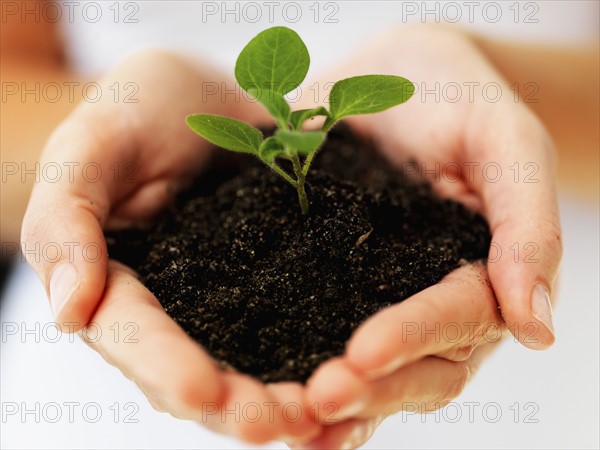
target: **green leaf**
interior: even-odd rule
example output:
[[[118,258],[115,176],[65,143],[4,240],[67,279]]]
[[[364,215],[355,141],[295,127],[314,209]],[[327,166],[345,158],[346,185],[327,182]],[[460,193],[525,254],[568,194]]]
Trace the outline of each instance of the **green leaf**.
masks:
[[[294,150],[301,154],[308,154],[317,149],[322,144],[325,139],[325,133],[318,131],[314,131],[304,132],[296,131],[278,130],[275,136],[292,151]]]
[[[251,89],[266,89],[284,95],[299,86],[306,76],[310,63],[309,53],[305,45],[297,33],[287,27],[273,27],[261,32],[246,45],[238,57],[235,68],[235,77],[240,86],[247,91]]]
[[[258,89],[250,88],[248,93],[266,107],[270,114],[281,124],[287,125],[291,110],[289,105],[283,96],[276,92],[265,89]]]
[[[205,139],[214,144],[225,149],[238,152],[257,154],[263,139],[261,132],[257,129],[244,122],[222,116],[206,114],[195,114],[187,117],[186,121],[190,128]]]
[[[399,76],[385,75],[368,75],[348,78],[336,82],[332,89],[329,99],[332,122],[350,115],[365,114],[380,112],[406,101],[414,94],[414,85],[408,80]]]
[[[295,130],[299,130],[304,122],[309,119],[316,116],[329,116],[329,112],[322,105],[313,109],[308,109],[298,110],[291,113],[289,120],[292,126]]]
[[[274,162],[275,158],[284,154],[285,154],[285,150],[284,146],[277,138],[273,137],[268,137],[261,145],[258,154],[261,159],[270,165]]]

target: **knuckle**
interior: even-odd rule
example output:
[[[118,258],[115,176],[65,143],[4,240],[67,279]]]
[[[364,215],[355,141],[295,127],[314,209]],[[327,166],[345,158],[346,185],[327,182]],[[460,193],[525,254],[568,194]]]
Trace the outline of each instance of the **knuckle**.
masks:
[[[473,352],[475,347],[475,343],[469,343],[464,345],[453,348],[446,353],[443,357],[452,361],[461,362],[465,361],[471,356]]]
[[[210,369],[200,374],[191,374],[183,376],[173,382],[173,386],[170,390],[171,394],[165,397],[172,398],[174,402],[181,406],[182,409],[196,412],[201,411],[209,405],[220,404],[224,401],[223,396],[224,392],[222,386]],[[198,380],[204,380],[200,383]]]
[[[552,217],[544,220],[544,231],[542,237],[542,242],[544,246],[552,251],[556,256],[559,261],[562,258],[563,250],[562,232],[559,223],[558,217]]]
[[[29,208],[22,222],[20,246],[25,259],[30,266],[34,268],[44,282],[46,274],[44,270],[45,265],[40,251],[41,247],[48,243],[48,232],[52,218],[40,211],[34,212]]]
[[[455,364],[454,362],[456,371],[455,376],[444,385],[438,398],[437,398],[435,403],[444,406],[461,394],[469,378],[469,369],[466,363],[460,362]]]
[[[200,410],[204,407],[205,400],[200,389],[198,389],[199,383],[195,380],[184,377],[177,382],[174,392],[174,399],[184,410]]]

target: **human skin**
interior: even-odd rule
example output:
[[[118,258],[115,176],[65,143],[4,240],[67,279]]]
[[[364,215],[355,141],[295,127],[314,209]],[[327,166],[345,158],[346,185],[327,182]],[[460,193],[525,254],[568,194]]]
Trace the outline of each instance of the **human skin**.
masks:
[[[441,406],[459,394],[469,377],[491,346],[483,331],[493,325],[502,331],[506,322],[522,344],[538,349],[546,348],[554,341],[549,304],[545,295],[532,302],[533,287],[540,283],[551,294],[561,254],[560,228],[556,206],[553,145],[540,121],[523,104],[512,101],[487,102],[427,103],[415,98],[406,104],[377,115],[360,117],[349,122],[360,133],[375,139],[392,164],[401,164],[408,156],[430,165],[439,162],[497,162],[502,168],[534,161],[539,167],[536,184],[515,183],[509,176],[493,184],[477,175],[471,180],[433,182],[439,194],[459,200],[487,215],[494,240],[507,256],[487,266],[473,265],[458,269],[437,285],[371,317],[352,336],[344,355],[320,366],[305,388],[292,382],[265,386],[241,374],[224,373],[164,312],[155,298],[144,288],[128,268],[108,260],[102,229],[151,219],[202,167],[210,147],[188,129],[182,117],[194,112],[208,112],[232,116],[255,124],[267,119],[259,106],[244,102],[222,103],[218,97],[203,98],[202,82],[228,80],[221,74],[172,54],[147,51],[128,60],[103,77],[102,86],[133,81],[139,85],[138,103],[104,101],[79,106],[49,139],[40,162],[96,162],[109,174],[111,165],[136,163],[135,181],[107,178],[91,184],[79,176],[56,183],[40,182],[34,188],[23,224],[24,244],[78,242],[81,247],[89,243],[101,249],[99,261],[91,262],[75,251],[73,264],[30,260],[48,292],[57,323],[67,330],[78,330],[91,321],[107,329],[114,323],[136,323],[140,330],[135,345],[104,338],[91,345],[140,385],[154,405],[175,415],[195,419],[212,428],[254,443],[279,439],[319,448],[361,445],[384,417],[411,402],[424,403],[428,409]],[[506,89],[506,83],[467,36],[450,30],[434,28],[393,30],[368,43],[364,50],[323,80],[328,81],[362,73],[400,74],[414,81],[444,82],[497,82]],[[229,408],[235,403],[296,402],[307,406],[305,419],[295,424],[276,413],[274,421],[246,422],[203,420],[202,407],[208,403],[220,403]],[[461,324],[461,340],[455,342],[402,336],[397,325],[400,320],[420,324]],[[514,242],[538,244],[537,263],[515,262],[509,249]],[[333,402],[339,407],[335,423],[317,423],[308,406]]]
[[[441,407],[458,395],[483,358],[499,341],[488,333],[508,328],[517,340],[531,349],[545,349],[554,343],[550,301],[562,252],[561,234],[555,188],[555,153],[553,144],[541,121],[521,102],[515,102],[507,83],[467,35],[442,27],[415,27],[389,30],[367,44],[344,63],[322,78],[319,85],[349,76],[370,73],[383,73],[401,75],[431,90],[434,84],[497,83],[505,93],[499,101],[491,102],[481,95],[463,95],[457,102],[416,94],[408,103],[380,114],[353,118],[347,120],[355,130],[374,141],[391,163],[399,165],[411,158],[430,170],[441,164],[459,165],[463,170],[449,176],[440,176],[441,169],[423,175],[440,195],[463,203],[485,215],[490,225],[493,244],[487,265],[457,269],[438,284],[376,314],[361,325],[351,338],[343,356],[324,363],[307,383],[307,403],[321,405],[335,404],[340,408],[334,419],[340,423],[329,424],[319,438],[307,444],[308,448],[354,447],[363,443],[387,415],[418,403],[427,410]],[[534,183],[526,183],[507,174],[516,162],[522,168],[529,162],[538,168]],[[494,164],[503,169],[505,176],[491,182],[481,170],[464,171],[467,163]],[[440,332],[426,334],[425,330],[443,329],[449,324],[460,324],[459,339],[445,340]],[[516,256],[511,247],[516,243],[521,249],[532,244],[537,250],[533,263],[523,250]],[[406,324],[415,324],[418,331],[414,335],[407,332]],[[319,417],[328,417],[324,407]],[[354,419],[353,427],[343,422]]]
[[[222,103],[219,96],[204,99],[204,82],[232,82],[206,64],[198,65],[181,56],[159,51],[147,51],[136,54],[110,72],[99,82],[103,89],[115,83],[135,82],[139,88],[135,103],[116,102],[104,97],[97,103],[83,103],[52,134],[40,159],[41,164],[78,162],[98,165],[105,176],[93,184],[86,180],[82,171],[75,170],[73,178],[63,177],[55,184],[42,179],[34,187],[23,223],[22,239],[26,247],[38,242],[55,243],[62,247],[64,259],[55,263],[29,256],[28,261],[41,277],[49,296],[57,324],[65,331],[79,331],[92,321],[95,326],[85,333],[103,329],[102,337],[85,341],[140,386],[154,406],[180,417],[195,419],[213,429],[233,435],[250,442],[263,442],[278,438],[306,438],[319,433],[321,426],[305,415],[303,420],[292,424],[280,414],[273,415],[281,420],[270,422],[266,413],[259,422],[236,421],[222,422],[216,416],[202,415],[203,408],[217,403],[226,409],[254,402],[260,405],[289,402],[301,403],[303,391],[296,385],[285,384],[267,387],[247,376],[220,371],[211,357],[183,332],[166,314],[156,299],[139,281],[129,268],[108,259],[102,229],[147,221],[200,171],[209,154],[210,146],[189,130],[184,119],[190,112],[204,112],[231,116],[242,120],[259,119],[266,114],[251,103]],[[135,343],[109,337],[106,332],[114,324],[136,324]],[[135,169],[132,177],[125,173],[115,178],[114,167],[130,167],[133,162]],[[98,259],[95,252],[90,259],[82,250],[87,244],[100,249]],[[79,244],[71,251],[67,243]]]
[[[599,162],[600,111],[597,106],[600,101],[598,43],[574,46],[525,45],[519,42],[501,41],[455,29],[454,33],[467,37],[478,50],[485,55],[511,85],[527,99],[528,105],[541,119],[548,128],[559,152],[558,180],[564,189],[581,197],[597,200],[599,191],[597,169]],[[29,90],[37,83],[44,87],[48,82],[60,84],[78,82],[80,87],[97,77],[83,77],[71,69],[58,28],[58,23],[36,20],[36,15],[7,14],[0,30],[0,75],[4,84],[14,86],[24,81]],[[70,113],[81,97],[81,88],[76,88],[73,97],[63,95],[56,101],[36,101],[34,95],[27,95],[24,102],[19,92],[6,96],[1,105],[0,124],[0,160],[14,167],[15,163],[32,169],[51,131]],[[22,177],[18,174],[3,178],[0,194],[0,238],[2,242],[16,243],[19,239],[20,227],[33,182],[33,176]],[[42,5],[47,0],[35,0]]]

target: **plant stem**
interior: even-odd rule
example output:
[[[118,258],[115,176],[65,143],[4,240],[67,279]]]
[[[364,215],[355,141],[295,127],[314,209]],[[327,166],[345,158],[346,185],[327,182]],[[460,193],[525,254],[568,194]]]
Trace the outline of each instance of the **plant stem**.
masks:
[[[279,129],[288,130],[289,128],[289,126],[286,121],[280,120],[279,119],[276,121]]]
[[[308,154],[305,160],[304,165],[302,169],[302,173],[304,177],[306,176],[310,167],[312,160],[316,154],[317,150],[313,150],[312,152]]]
[[[271,164],[273,165],[269,165],[273,170],[293,186],[297,189],[298,189],[298,182],[295,180],[275,163]]]
[[[305,160],[304,165],[302,169],[302,172],[304,176],[304,178],[307,174],[311,164],[314,157],[320,148],[321,147],[318,147],[310,153],[307,156]],[[322,132],[327,133],[335,123],[335,121],[330,121],[328,118],[323,125],[322,129],[321,130]]]
[[[298,156],[297,154],[293,154],[291,159],[293,164],[294,172],[297,178],[297,183],[296,188],[298,193],[298,197],[302,212],[305,216],[309,210],[309,204],[307,196],[305,190],[305,175]]]

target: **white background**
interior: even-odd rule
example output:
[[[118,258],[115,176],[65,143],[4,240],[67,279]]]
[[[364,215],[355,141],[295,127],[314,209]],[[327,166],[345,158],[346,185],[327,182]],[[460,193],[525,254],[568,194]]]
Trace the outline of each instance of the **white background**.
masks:
[[[507,340],[484,364],[475,378],[452,407],[437,415],[420,416],[397,415],[386,421],[365,448],[599,448],[599,205],[572,197],[566,191],[560,195],[565,251],[555,314],[557,344],[547,352],[533,352]],[[25,264],[18,264],[2,297],[1,390],[2,408],[17,404],[31,408],[37,402],[63,404],[63,418],[52,424],[42,418],[2,415],[1,448],[245,448],[237,442],[211,433],[196,424],[175,419],[152,410],[143,396],[118,370],[111,367],[78,340],[64,336],[54,343],[52,329],[43,327],[52,321],[41,284]],[[248,24],[247,18],[254,19],[254,10],[228,15],[224,23],[219,15],[206,16],[203,23],[201,2],[135,2],[139,8],[133,17],[138,23],[114,23],[113,1],[101,3],[102,18],[94,24],[75,8],[72,24],[67,19],[64,28],[70,52],[77,69],[96,74],[137,48],[159,46],[201,52],[231,70],[237,53],[250,37],[270,25],[265,6],[262,21]],[[293,26],[307,43],[313,63],[312,74],[334,62],[365,37],[388,25],[420,21],[423,10],[436,11],[436,2],[336,2],[338,23],[315,23],[313,2],[302,2],[302,16],[297,23],[286,21],[281,12],[285,3],[279,3],[273,24]],[[487,7],[488,17],[482,13],[488,2],[475,2],[474,23],[470,23],[465,2],[437,2],[437,17],[435,11],[426,17],[429,22],[454,17],[456,13],[448,3],[457,3],[464,19],[460,23],[491,35],[507,36],[513,39],[558,43],[576,42],[598,36],[598,2],[535,2],[537,23],[524,23],[523,14],[515,24],[513,2],[497,2],[502,12],[499,22],[489,20],[497,8]],[[82,415],[82,406],[95,402],[101,407],[102,419],[92,424]],[[140,408],[133,416],[139,423],[124,423],[125,404],[132,401]],[[20,332],[38,326],[40,331],[23,336],[5,333],[14,324]],[[78,402],[73,423],[69,423],[65,402]],[[534,11],[523,2],[517,6],[521,14]],[[122,414],[114,424],[114,403]],[[527,412],[538,423],[526,423]],[[468,403],[476,402],[470,419]],[[332,10],[319,5],[321,15]],[[408,16],[416,5],[418,14]]]

